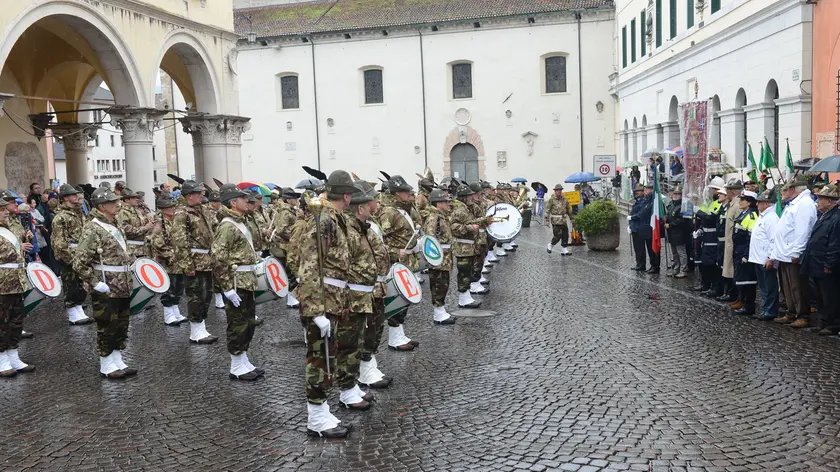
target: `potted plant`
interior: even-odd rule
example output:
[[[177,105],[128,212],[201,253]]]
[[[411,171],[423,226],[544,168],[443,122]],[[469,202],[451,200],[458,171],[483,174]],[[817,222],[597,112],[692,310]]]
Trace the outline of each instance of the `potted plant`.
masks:
[[[588,249],[599,251],[610,251],[618,248],[620,239],[619,213],[614,203],[609,200],[596,200],[580,210],[573,220],[576,228],[584,233]]]

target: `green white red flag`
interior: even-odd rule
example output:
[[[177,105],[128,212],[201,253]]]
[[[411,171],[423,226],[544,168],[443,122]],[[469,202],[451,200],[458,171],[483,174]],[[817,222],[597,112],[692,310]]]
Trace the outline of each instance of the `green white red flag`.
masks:
[[[658,169],[654,168],[654,182],[653,205],[653,209],[650,222],[652,229],[653,236],[652,239],[652,248],[655,253],[659,254],[661,250],[661,221],[664,217],[664,207],[662,197],[659,186]]]

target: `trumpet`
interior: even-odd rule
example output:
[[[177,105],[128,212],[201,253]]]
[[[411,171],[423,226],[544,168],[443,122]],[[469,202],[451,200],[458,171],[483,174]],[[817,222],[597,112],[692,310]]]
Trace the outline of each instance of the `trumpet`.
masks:
[[[488,223],[490,224],[504,221],[508,221],[510,219],[510,215],[504,215],[506,216],[496,217],[488,217]]]

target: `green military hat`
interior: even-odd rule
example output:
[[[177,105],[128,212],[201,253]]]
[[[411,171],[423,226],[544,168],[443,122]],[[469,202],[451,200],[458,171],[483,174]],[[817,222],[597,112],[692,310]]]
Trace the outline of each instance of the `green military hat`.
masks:
[[[115,183],[115,187],[118,188],[125,188],[126,186],[126,182],[120,180]],[[109,186],[110,188],[110,185]]]
[[[62,184],[59,189],[59,197],[65,197],[82,193],[70,184]]]
[[[121,198],[107,188],[100,188],[95,190],[91,196],[91,204],[94,206],[98,206],[106,203],[118,201]]]
[[[226,203],[234,199],[241,197],[248,197],[248,194],[243,191],[233,184],[224,184],[220,189],[220,200]]]
[[[807,180],[803,175],[798,175],[793,179],[788,182],[782,186],[783,191],[784,190],[792,189],[798,187],[803,187],[809,185]]]
[[[483,179],[480,183],[481,189],[493,189],[493,186],[487,181],[483,181]]]
[[[110,189],[111,188],[111,184],[109,183],[110,182],[104,181],[99,184],[99,188],[106,188]]]
[[[139,198],[139,195],[129,188],[124,188],[122,191],[121,197],[123,200],[133,198]]]
[[[137,193],[136,191],[136,196],[142,199],[143,198],[145,197],[145,192],[143,191],[138,191]]]
[[[408,184],[402,176],[398,175],[394,175],[389,178],[387,182],[388,190],[392,193],[403,191],[407,191],[409,192],[413,190],[413,187]]]
[[[254,190],[245,190],[248,200],[249,203],[254,203],[261,199],[262,198],[258,191]]]
[[[775,202],[777,198],[776,197],[774,189],[768,189],[759,194],[756,200],[759,202]]]
[[[284,187],[281,191],[280,196],[281,198],[286,199],[295,199],[299,198],[302,194],[295,192],[293,188],[288,187]]]
[[[219,191],[214,190],[210,190],[208,199],[211,202],[221,202],[221,199]],[[183,191],[182,194],[183,196]]]
[[[564,189],[562,185],[562,184],[559,183],[554,186],[553,190],[560,190],[562,191]]]
[[[741,180],[736,178],[731,178],[724,187],[725,189],[730,190],[743,190],[744,186]]]
[[[365,181],[361,180],[354,181],[354,185],[358,190],[358,192],[353,194],[351,200],[351,204],[361,204],[366,203],[372,201],[376,199],[376,192],[373,186],[369,183]]]
[[[473,193],[480,193],[482,190],[480,183],[474,182],[469,184],[468,184]]]
[[[205,189],[203,183],[200,183],[193,180],[185,180],[181,186],[181,194],[186,195],[194,193],[202,193]]]
[[[161,209],[170,208],[176,206],[175,201],[169,196],[162,196],[156,200],[155,204],[156,208]]]
[[[832,199],[837,200],[835,199],[840,199],[840,187],[833,184],[828,184],[823,187],[817,194],[818,197],[823,197]]]
[[[450,202],[452,199],[447,193],[440,189],[434,189],[430,192],[429,201],[432,205],[433,204],[441,202]]]
[[[457,188],[456,193],[458,197],[466,197],[475,194],[475,192],[471,189],[469,185],[465,184],[461,183],[463,184],[459,184]]]
[[[353,180],[350,174],[343,170],[336,170],[331,173],[328,178],[326,184],[326,189],[328,193],[336,195],[353,194],[359,192],[358,188],[354,186]]]
[[[645,186],[640,183],[637,183],[633,190],[635,191],[633,192],[639,192],[644,191],[645,187]]]

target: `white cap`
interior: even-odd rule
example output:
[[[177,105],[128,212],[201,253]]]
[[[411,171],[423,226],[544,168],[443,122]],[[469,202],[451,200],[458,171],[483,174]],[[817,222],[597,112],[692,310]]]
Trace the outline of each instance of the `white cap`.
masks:
[[[758,197],[757,193],[752,191],[744,190],[741,196],[746,197],[750,197],[754,199],[757,199]]]

